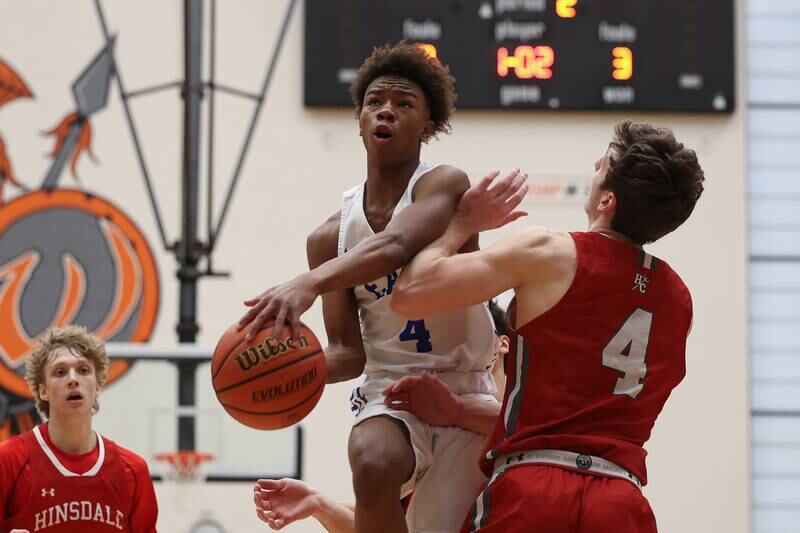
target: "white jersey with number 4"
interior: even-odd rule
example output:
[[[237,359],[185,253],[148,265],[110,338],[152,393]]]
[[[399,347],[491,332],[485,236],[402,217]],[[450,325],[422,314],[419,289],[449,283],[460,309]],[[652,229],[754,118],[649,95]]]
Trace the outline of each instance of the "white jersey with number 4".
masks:
[[[425,371],[433,371],[457,393],[494,393],[495,386],[490,374],[496,344],[492,318],[485,303],[412,321],[393,312],[390,306],[392,290],[400,273],[399,269],[378,279],[354,288],[359,311],[362,335],[366,356],[366,372],[369,377],[415,374]],[[367,220],[364,209],[365,182],[344,193],[338,243],[338,254],[342,255],[375,234]],[[420,163],[393,212],[394,217],[411,204],[414,186],[423,175],[433,169],[434,165]]]

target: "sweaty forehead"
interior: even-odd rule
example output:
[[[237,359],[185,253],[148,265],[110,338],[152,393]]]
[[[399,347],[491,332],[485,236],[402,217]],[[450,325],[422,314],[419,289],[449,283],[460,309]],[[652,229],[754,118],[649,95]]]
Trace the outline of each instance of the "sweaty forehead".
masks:
[[[418,97],[424,97],[424,93],[420,87],[410,79],[394,75],[387,75],[378,77],[371,82],[367,88],[366,93],[387,91],[392,92],[400,92],[413,94]]]

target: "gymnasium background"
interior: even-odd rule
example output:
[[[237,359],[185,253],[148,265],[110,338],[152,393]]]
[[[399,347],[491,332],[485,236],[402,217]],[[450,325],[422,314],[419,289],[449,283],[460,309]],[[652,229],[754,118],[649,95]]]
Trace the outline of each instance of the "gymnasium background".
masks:
[[[748,25],[761,31],[752,40],[784,40],[797,47],[798,0],[737,2],[737,110],[729,115],[457,111],[452,133],[423,148],[423,160],[456,164],[476,179],[489,171],[517,166],[530,172],[533,183],[582,183],[592,175],[594,161],[604,152],[614,123],[627,118],[671,127],[681,141],[696,149],[707,176],[706,191],[690,221],[650,250],[670,262],[692,290],[696,315],[687,353],[687,377],[668,403],[648,444],[649,484],[646,491],[663,532],[796,532],[798,480],[789,473],[772,485],[768,473],[751,472],[751,419],[749,332],[773,339],[776,334],[748,328],[748,154],[756,145],[751,136],[774,133],[771,116],[754,117],[748,132],[748,86],[753,98],[776,102],[798,101],[796,79],[787,86],[758,76],[753,55],[748,67]],[[232,276],[199,281],[199,344],[212,346],[223,331],[244,312],[241,301],[306,270],[305,236],[339,207],[340,193],[365,178],[365,158],[352,111],[307,109],[303,105],[303,2],[292,18],[216,255],[214,265]],[[43,156],[53,148],[53,138],[40,136],[75,106],[68,87],[104,43],[92,1],[49,2],[3,0],[0,4],[0,56],[22,76],[35,95],[0,108],[0,133],[19,182],[36,188],[51,162]],[[92,117],[94,162],[84,155],[77,167],[83,187],[120,205],[149,238],[161,276],[160,308],[150,342],[164,347],[176,344],[177,292],[174,257],[162,249],[115,86],[107,107]],[[116,60],[129,90],[183,77],[182,2],[144,1],[103,2],[111,33],[117,33]],[[217,79],[256,92],[262,81],[286,5],[283,0],[218,1]],[[174,239],[179,232],[182,106],[177,90],[134,100],[131,104],[168,232]],[[345,446],[352,420],[348,400],[352,383],[327,386],[320,404],[303,423],[305,429],[304,468],[306,481],[340,501],[353,501]],[[268,530],[255,517],[249,483],[171,487],[158,483],[159,531],[186,531],[199,516],[210,516],[230,532]],[[145,455],[148,428],[131,423],[145,396],[158,396],[168,405],[175,397],[175,373],[168,363],[137,365],[104,393],[96,423],[102,433]],[[221,95],[217,100],[215,169],[219,202],[233,168],[253,103]],[[582,199],[544,197],[530,197],[525,204],[531,215],[517,224],[540,224],[566,230],[585,228]],[[243,448],[254,471],[271,456],[288,453],[286,446],[269,447],[255,438]],[[796,154],[779,159],[789,145],[762,140],[761,153],[751,155],[750,169],[762,158],[796,166]],[[797,238],[778,241],[754,228],[755,246],[797,246]],[[199,367],[198,403],[213,407],[213,396],[203,379],[208,366]],[[304,319],[324,338],[319,300]],[[797,122],[787,119],[780,122],[787,137],[796,139]],[[797,400],[798,385],[790,383],[776,396]],[[315,521],[288,527],[287,531],[320,531]],[[483,236],[484,246],[514,227]],[[7,183],[3,194],[7,201],[20,192]],[[65,170],[60,186],[78,187]],[[785,91],[771,100],[770,91]]]

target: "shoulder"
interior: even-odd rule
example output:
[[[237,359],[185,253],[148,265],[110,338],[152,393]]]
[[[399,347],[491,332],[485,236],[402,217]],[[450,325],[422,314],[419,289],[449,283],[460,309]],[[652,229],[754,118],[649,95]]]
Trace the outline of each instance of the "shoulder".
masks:
[[[28,447],[20,435],[0,443],[0,479],[5,480],[16,480],[21,469],[29,462],[30,456]]]
[[[307,253],[309,261],[320,264],[337,256],[337,251],[341,210],[333,214],[324,222],[309,234],[307,238]]]
[[[21,435],[20,435],[0,443],[0,462],[4,463],[15,458],[22,457],[27,458],[29,455],[28,447],[24,441]]]
[[[673,295],[674,299],[682,306],[689,315],[691,315],[693,306],[691,294],[686,284],[679,274],[665,261],[661,259],[657,259],[656,272],[660,271],[663,278],[667,280],[670,291]]]
[[[115,443],[114,443],[119,455],[120,459],[124,466],[132,472],[137,479],[144,477],[150,478],[149,468],[145,460],[139,455],[134,452]]]
[[[495,253],[502,256],[498,259],[507,263],[509,268],[520,273],[522,277],[527,279],[531,277],[543,279],[546,273],[551,271],[559,274],[574,271],[577,260],[577,254],[574,241],[569,233],[539,226],[529,226],[516,231],[486,250],[490,254]]]
[[[570,233],[556,230],[540,226],[530,226],[516,231],[511,236],[515,244],[519,246],[521,252],[553,257],[565,255],[570,256],[575,256],[575,243]]]
[[[422,175],[414,186],[413,195],[415,201],[431,195],[448,194],[460,197],[470,186],[470,182],[467,174],[459,168],[449,165],[438,165]]]
[[[307,242],[313,244],[318,245],[330,240],[336,240],[338,237],[339,226],[341,217],[341,209],[327,219],[310,233],[307,239]]]

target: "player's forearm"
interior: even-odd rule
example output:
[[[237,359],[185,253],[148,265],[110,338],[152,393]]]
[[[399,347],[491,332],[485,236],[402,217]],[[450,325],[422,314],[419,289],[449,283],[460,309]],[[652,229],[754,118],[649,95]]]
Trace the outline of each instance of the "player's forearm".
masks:
[[[399,281],[405,291],[412,291],[421,295],[429,292],[429,289],[434,288],[439,284],[441,262],[456,254],[463,246],[472,235],[466,231],[454,220],[448,227],[446,232],[440,237],[418,253],[404,269],[403,274]]]
[[[390,232],[386,231],[364,241],[346,253],[322,264],[304,275],[317,294],[323,294],[332,291],[346,289],[370,282],[386,275],[404,266],[417,250],[410,249],[406,241]]]
[[[452,280],[448,263],[458,252],[471,235],[452,222],[446,232],[439,238],[418,253],[404,269],[395,286],[391,306],[394,311],[409,318],[419,318],[430,314],[442,312],[467,305],[461,305],[455,302],[453,292],[446,289]]]
[[[360,376],[363,372],[365,364],[365,356],[357,351],[340,345],[329,345],[325,350],[327,366],[327,373],[326,384],[335,383],[352,379]]]
[[[336,502],[323,495],[319,495],[319,509],[311,515],[330,533],[351,533],[355,532],[354,508],[353,505]]]
[[[456,423],[457,426],[477,433],[487,435],[491,434],[494,428],[501,410],[501,404],[497,402],[474,399],[475,398],[458,397],[459,408]]]

